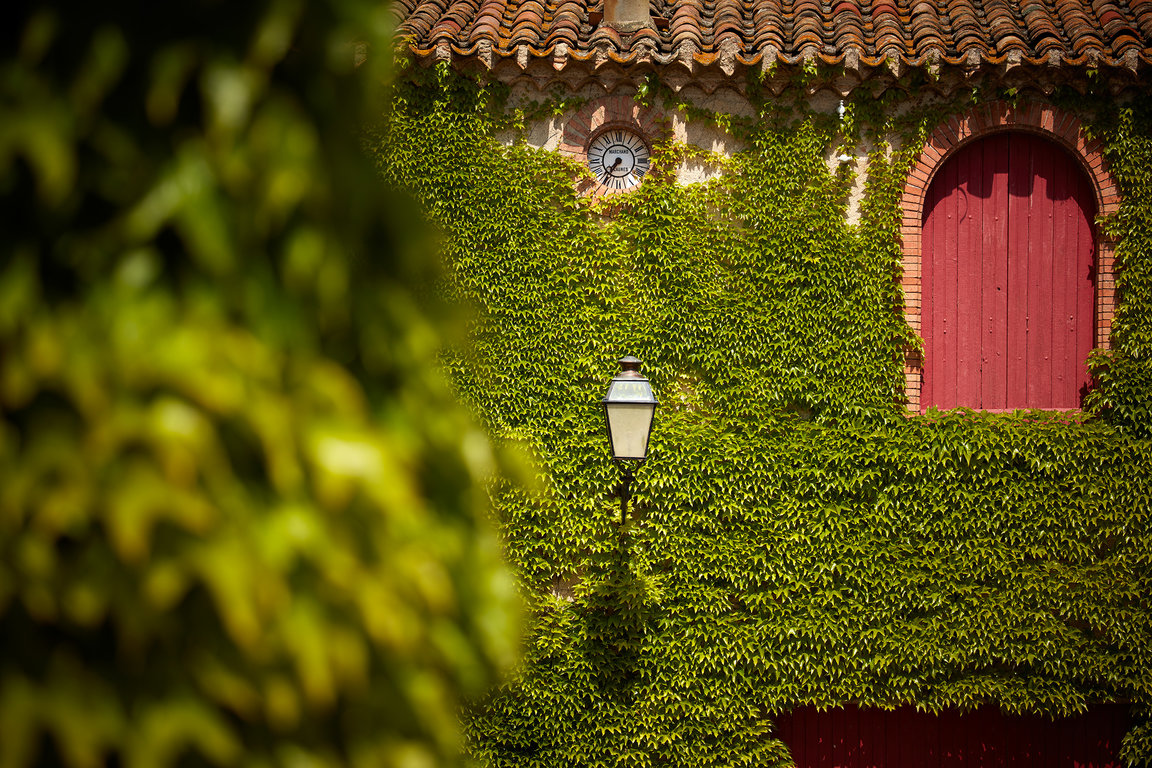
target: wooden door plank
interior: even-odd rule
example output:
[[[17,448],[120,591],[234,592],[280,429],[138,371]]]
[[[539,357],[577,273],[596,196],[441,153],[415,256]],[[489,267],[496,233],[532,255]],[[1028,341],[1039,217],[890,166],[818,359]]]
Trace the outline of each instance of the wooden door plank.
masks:
[[[987,765],[991,768],[1006,768],[1008,764],[1007,757],[1009,744],[1006,736],[1003,715],[997,705],[987,705],[982,708],[985,728],[982,741]]]
[[[832,768],[832,731],[831,716],[817,711],[813,717],[812,724],[817,735],[814,745],[814,754],[810,759],[810,764],[816,768]]]
[[[805,750],[808,744],[807,734],[805,730],[806,724],[801,714],[807,711],[803,709],[797,709],[790,713],[787,721],[789,732],[787,743],[791,749],[796,768],[808,768]]]
[[[887,725],[885,729],[886,739],[886,759],[885,768],[903,768],[907,763],[907,757],[908,749],[903,731],[902,724],[899,714],[903,709],[898,708],[886,713]]]
[[[860,730],[863,748],[862,755],[863,765],[867,768],[885,768],[884,749],[886,745],[886,731],[887,711],[871,708],[861,709]]]
[[[851,747],[849,733],[851,721],[851,704],[837,708],[836,727],[836,768],[854,768],[850,758]]]
[[[934,252],[932,292],[933,304],[933,329],[931,359],[933,370],[933,403],[945,408],[950,398],[946,388],[947,326],[945,319],[948,312],[946,290],[946,253],[947,249],[949,208],[954,202],[950,199],[951,187],[947,180],[950,175],[946,166],[940,173],[942,193],[934,211]]]
[[[940,723],[937,717],[912,710],[912,719],[915,738],[911,741],[919,747],[912,757],[912,761],[907,764],[910,766],[924,766],[924,768],[940,768]]]
[[[862,766],[859,724],[859,710],[855,704],[845,704],[843,720],[844,728],[842,736],[843,750],[840,765],[846,768],[858,768]]]
[[[1076,346],[1074,313],[1076,304],[1076,271],[1078,260],[1078,239],[1076,230],[1077,206],[1073,188],[1075,182],[1074,169],[1059,156],[1060,149],[1054,155],[1052,187],[1053,223],[1053,239],[1052,382],[1052,407],[1065,409],[1077,407],[1075,366]]]
[[[1027,367],[1028,337],[1026,300],[1028,285],[1028,229],[1031,167],[1026,155],[1022,156],[1016,143],[1012,141],[1009,146],[1008,211],[1008,295],[1006,408],[1023,407],[1027,401]]]
[[[1066,763],[1077,768],[1083,765],[1083,757],[1087,745],[1085,728],[1076,727],[1071,729],[1071,737],[1070,742],[1071,750]]]
[[[957,406],[957,301],[958,217],[960,213],[959,194],[953,194],[944,200],[943,239],[943,260],[938,271],[940,282],[938,289],[942,310],[939,315],[940,348],[938,352],[939,365],[941,372],[937,397],[943,407],[949,408]],[[945,189],[956,190],[958,179],[958,163],[952,162],[945,169]]]
[[[1012,716],[1012,725],[1009,731],[1010,736],[1018,739],[1021,745],[1020,751],[1023,758],[1022,764],[1027,768],[1039,768],[1040,764],[1038,752],[1038,746],[1042,735],[1039,731],[1038,724],[1038,716],[1030,714]]]
[[[943,768],[966,768],[967,764],[966,746],[967,742],[963,728],[964,724],[959,713],[954,710],[946,710],[937,716],[937,724],[940,734],[940,758],[939,765]]]
[[[778,715],[774,719],[774,731],[777,738],[784,743],[793,759],[793,764],[794,768],[799,768],[799,763],[795,761],[796,756],[797,742],[794,736],[794,720],[791,712],[788,712]]]
[[[902,768],[917,768],[922,765],[927,766],[926,757],[923,751],[924,730],[916,720],[916,711],[911,707],[904,707],[896,711],[901,731],[901,758],[898,765]]]
[[[798,768],[815,768],[814,749],[815,730],[816,725],[812,716],[812,712],[810,708],[805,707],[795,710],[794,731],[794,737],[799,745],[799,759],[797,763]]]
[[[855,707],[855,724],[857,751],[855,764],[863,768],[872,768],[874,762],[872,755],[872,742],[875,734],[872,709]]]
[[[1055,306],[1053,296],[1057,279],[1054,268],[1053,220],[1055,215],[1052,185],[1054,157],[1052,144],[1026,134],[1018,134],[1015,140],[1027,145],[1032,161],[1032,193],[1030,198],[1029,237],[1029,284],[1028,307],[1030,332],[1028,358],[1029,370],[1028,407],[1054,408],[1052,391],[1053,377],[1053,327]]]
[[[993,756],[989,764],[998,768],[1009,768],[1016,765],[1013,758],[1012,749],[1015,743],[1011,738],[1006,722],[1007,718],[997,705],[991,704],[985,707],[989,732],[986,742],[990,752]]]
[[[999,740],[1003,750],[1003,764],[1008,768],[1029,768],[1028,740],[1016,725],[1016,716],[999,712]]]
[[[786,719],[788,734],[785,740],[791,751],[796,768],[807,768],[804,751],[808,743],[807,736],[804,730],[805,726],[804,721],[797,716],[798,710],[793,710]]]
[[[964,765],[968,768],[982,768],[986,765],[985,758],[985,733],[986,727],[983,709],[977,709],[963,715],[963,730],[962,734],[965,743],[964,750]]]
[[[1085,748],[1081,763],[1092,768],[1119,768],[1122,764],[1118,757],[1122,739],[1131,724],[1127,709],[1122,705],[1108,705],[1094,708],[1081,718],[1079,727],[1084,733]]]
[[[942,246],[942,239],[939,234],[937,209],[942,197],[944,185],[933,182],[926,196],[921,236],[921,333],[924,344],[923,374],[921,390],[921,413],[925,412],[929,405],[936,405],[935,382],[939,375],[936,363],[937,323],[935,318],[939,303],[937,299],[935,285],[936,271],[935,262]]]
[[[872,755],[878,768],[884,768],[899,765],[900,759],[900,753],[897,749],[893,730],[896,719],[888,709],[882,710],[878,717],[880,727],[876,744],[872,748]]]
[[[1007,292],[1009,136],[999,135],[988,138],[985,152],[986,176],[989,185],[984,220],[981,232],[981,319],[982,325],[981,360],[982,408],[1002,410],[1007,408],[1006,390],[1007,368],[1006,359],[1008,296]]]
[[[1037,723],[1037,744],[1036,749],[1038,768],[1059,768],[1060,726],[1068,727],[1067,722],[1061,723],[1048,716],[1037,715],[1036,719]]]
[[[1078,721],[1082,719],[1083,715],[1061,719],[1058,723],[1058,728],[1060,733],[1059,746],[1056,757],[1056,765],[1063,766],[1071,766],[1074,762],[1077,751],[1078,733],[1080,729]]]
[[[955,321],[953,327],[956,344],[956,387],[955,404],[981,407],[979,354],[980,332],[980,272],[981,268],[980,245],[980,225],[984,213],[983,186],[984,143],[978,142],[964,148],[957,158],[956,262]]]
[[[962,725],[959,736],[962,743],[963,765],[967,768],[976,768],[982,765],[980,758],[982,751],[981,732],[981,714],[979,710],[965,712],[961,717]]]

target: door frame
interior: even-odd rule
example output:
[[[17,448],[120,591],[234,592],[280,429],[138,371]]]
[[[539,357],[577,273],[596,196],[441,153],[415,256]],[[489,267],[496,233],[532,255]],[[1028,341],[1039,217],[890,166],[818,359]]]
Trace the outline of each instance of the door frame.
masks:
[[[998,132],[1015,131],[1036,133],[1067,148],[1090,178],[1099,218],[1110,216],[1118,210],[1121,202],[1118,186],[1107,167],[1101,142],[1087,136],[1078,116],[1048,104],[1033,102],[1015,106],[1003,101],[993,101],[953,116],[936,127],[924,145],[907,178],[901,202],[902,215],[901,236],[903,255],[901,282],[905,320],[917,335],[921,335],[922,283],[922,238],[924,204],[933,178],[946,160],[968,143]],[[1116,241],[1097,231],[1095,247],[1094,347],[1109,348],[1111,327],[1117,300],[1114,273]],[[924,361],[919,350],[908,349],[905,356],[905,393],[908,411],[920,413]]]

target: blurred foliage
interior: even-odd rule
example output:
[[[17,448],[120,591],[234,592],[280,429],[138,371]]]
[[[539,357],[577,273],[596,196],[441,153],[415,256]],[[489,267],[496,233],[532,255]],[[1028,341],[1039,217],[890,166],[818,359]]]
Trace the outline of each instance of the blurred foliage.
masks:
[[[170,765],[425,766],[458,756],[460,697],[486,689],[515,658],[518,597],[489,524],[483,482],[504,463],[445,386],[434,359],[463,316],[424,288],[439,274],[438,258],[410,202],[384,188],[361,148],[366,117],[379,118],[391,54],[389,10],[369,0],[15,4],[0,31],[0,490],[0,765],[151,768]]]
[[[901,192],[912,159],[937,122],[972,105],[969,98],[929,107],[861,95],[847,105],[846,120],[806,111],[802,88],[781,99],[764,98],[758,120],[739,121],[688,106],[682,114],[732,129],[744,146],[708,184],[678,185],[673,172],[690,148],[668,142],[656,147],[654,170],[636,192],[600,200],[581,198],[573,190],[582,168],[514,138],[525,114],[551,115],[548,105],[511,105],[505,91],[441,67],[408,71],[376,148],[386,177],[414,191],[445,235],[450,294],[469,297],[481,307],[469,341],[447,359],[460,395],[477,409],[494,436],[531,445],[542,467],[543,491],[493,488],[510,557],[521,575],[532,612],[524,662],[514,678],[470,711],[471,752],[479,764],[510,767],[788,765],[787,749],[772,734],[774,715],[798,705],[959,708],[993,704],[1010,711],[1068,715],[1100,701],[1152,702],[1152,442],[1132,412],[905,415],[902,399],[904,351],[917,340],[903,322],[899,289]],[[599,402],[621,354],[640,356],[660,398],[650,457],[636,477],[635,518],[621,528]],[[1152,215],[1144,209],[1152,146],[1141,145],[1143,195],[1127,197],[1129,280],[1145,287],[1125,292],[1124,323],[1147,323],[1145,247]],[[853,171],[826,159],[860,144],[871,147],[859,226],[845,222]],[[1147,710],[1138,708],[1124,756],[1133,765],[1150,760]],[[1128,404],[1149,404],[1148,386],[1116,368]],[[676,96],[651,82],[644,96],[677,110]],[[1129,122],[1126,131],[1146,137],[1151,124]]]

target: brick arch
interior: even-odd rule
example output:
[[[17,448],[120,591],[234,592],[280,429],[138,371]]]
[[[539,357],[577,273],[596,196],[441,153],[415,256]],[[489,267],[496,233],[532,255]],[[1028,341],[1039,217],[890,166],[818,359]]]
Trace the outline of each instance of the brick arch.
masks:
[[[609,128],[627,128],[639,134],[649,146],[667,137],[670,132],[667,118],[662,112],[643,106],[627,93],[616,93],[587,102],[566,122],[558,151],[586,166],[588,159],[588,146],[592,139],[602,131]],[[617,193],[606,191],[597,192],[594,183],[584,183],[577,188],[581,193],[596,196],[607,196]]]
[[[1099,216],[1107,216],[1116,212],[1120,204],[1119,189],[1107,167],[1101,143],[1086,136],[1079,117],[1048,104],[1032,103],[1015,106],[997,100],[948,119],[933,131],[912,168],[905,185],[901,202],[902,224],[903,271],[901,281],[904,296],[906,320],[915,333],[921,334],[922,287],[921,282],[922,233],[924,205],[930,185],[937,171],[958,149],[975,140],[1003,131],[1024,131],[1038,134],[1063,146],[1076,158],[1091,181]],[[1095,347],[1108,347],[1116,302],[1114,264],[1115,242],[1096,232]],[[905,391],[910,412],[919,412],[923,369],[918,353],[910,352],[906,358]]]

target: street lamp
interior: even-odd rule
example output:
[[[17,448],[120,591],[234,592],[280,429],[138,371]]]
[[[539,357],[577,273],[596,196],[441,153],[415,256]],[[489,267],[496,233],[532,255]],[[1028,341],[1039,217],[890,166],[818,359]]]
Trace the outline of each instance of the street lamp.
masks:
[[[649,439],[657,402],[648,379],[639,372],[642,361],[631,355],[619,359],[621,370],[612,380],[607,393],[603,400],[607,429],[613,458],[620,466],[624,476],[620,489],[621,507],[621,525],[625,521],[634,469],[646,459]]]

